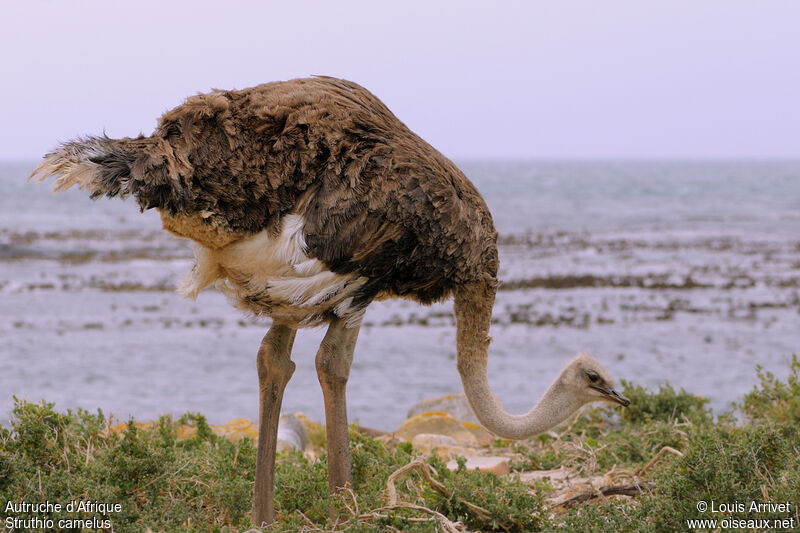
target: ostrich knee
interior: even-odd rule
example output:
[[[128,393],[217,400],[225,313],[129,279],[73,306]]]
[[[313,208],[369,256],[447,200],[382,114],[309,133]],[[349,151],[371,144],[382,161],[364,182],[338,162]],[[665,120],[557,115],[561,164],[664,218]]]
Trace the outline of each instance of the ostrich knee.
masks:
[[[257,370],[259,381],[259,385],[261,389],[272,384],[283,384],[283,388],[287,384],[294,372],[296,365],[290,358],[292,345],[296,331],[286,326],[273,326],[264,338],[259,349],[257,360]]]

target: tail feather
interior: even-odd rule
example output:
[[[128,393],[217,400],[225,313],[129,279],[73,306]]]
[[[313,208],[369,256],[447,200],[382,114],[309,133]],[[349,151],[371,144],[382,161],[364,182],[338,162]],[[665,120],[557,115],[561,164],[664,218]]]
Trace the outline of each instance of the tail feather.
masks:
[[[29,176],[29,180],[40,182],[49,177],[58,176],[54,185],[54,192],[62,192],[77,184],[81,189],[86,190],[95,198],[104,195],[99,177],[102,173],[101,165],[91,160],[108,151],[108,138],[102,137],[86,137],[64,143],[56,150],[46,155],[43,160]]]
[[[143,137],[117,140],[106,137],[91,136],[63,143],[59,148],[47,155],[36,169],[29,176],[29,180],[40,182],[50,177],[57,176],[54,186],[54,192],[62,192],[75,185],[89,193],[93,200],[103,196],[126,198],[133,195],[142,209],[161,208],[173,214],[185,208],[189,193],[180,174],[171,158],[172,150],[157,139]]]

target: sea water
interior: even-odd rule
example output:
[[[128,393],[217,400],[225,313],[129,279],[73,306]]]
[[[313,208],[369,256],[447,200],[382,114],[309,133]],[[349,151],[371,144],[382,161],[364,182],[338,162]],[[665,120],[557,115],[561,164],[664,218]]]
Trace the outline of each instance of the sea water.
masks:
[[[719,413],[755,385],[757,363],[779,376],[787,375],[791,354],[800,350],[800,161],[466,161],[459,164],[485,197],[500,235],[501,285],[494,311],[489,371],[491,386],[509,411],[520,413],[530,408],[564,364],[577,352],[591,352],[616,377],[655,389],[666,382],[707,397]],[[99,408],[123,421],[130,416],[145,420],[167,413],[202,412],[214,424],[240,416],[255,420],[259,409],[254,355],[270,322],[242,315],[212,288],[191,302],[172,293],[177,280],[193,265],[189,243],[164,233],[156,212],[140,213],[135,201],[90,200],[79,189],[53,196],[49,186],[24,181],[35,162],[0,163],[0,421],[9,417],[14,396],[30,401],[48,400],[60,408]],[[396,429],[416,401],[462,390],[455,364],[455,332],[450,302],[424,307],[404,300],[372,303],[364,318],[348,386],[348,418],[384,430]],[[298,368],[286,390],[283,411],[303,411],[314,420],[325,420],[313,360],[325,328],[300,330],[292,353]]]

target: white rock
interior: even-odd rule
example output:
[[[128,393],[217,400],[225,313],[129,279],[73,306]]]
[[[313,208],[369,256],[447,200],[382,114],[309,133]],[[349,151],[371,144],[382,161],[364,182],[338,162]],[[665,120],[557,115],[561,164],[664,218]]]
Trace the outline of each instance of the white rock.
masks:
[[[439,446],[456,446],[457,444],[456,440],[452,437],[446,435],[427,433],[421,433],[414,436],[411,441],[414,449],[424,454],[428,454]]]
[[[305,427],[298,417],[294,414],[282,414],[279,420],[277,435],[278,439],[277,444],[277,453],[288,449],[296,449],[304,452],[308,439]]]
[[[509,459],[504,457],[494,457],[472,456],[466,458],[466,462],[465,466],[468,471],[477,470],[484,472],[490,472],[499,475],[504,475],[510,473]],[[458,464],[456,460],[452,460],[447,463],[447,468],[453,471],[458,470]]]

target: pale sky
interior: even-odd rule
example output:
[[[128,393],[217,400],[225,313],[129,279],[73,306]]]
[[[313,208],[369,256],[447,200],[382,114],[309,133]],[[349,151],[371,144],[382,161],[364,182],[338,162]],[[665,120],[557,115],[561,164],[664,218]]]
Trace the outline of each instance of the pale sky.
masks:
[[[374,1],[267,2],[225,1],[1,1],[0,10],[0,159],[35,159],[71,136],[103,133],[116,138],[152,132],[158,116],[192,94],[216,88],[243,88],[264,82],[316,74],[348,78],[372,90],[406,124],[450,158],[582,158],[645,157],[740,158],[800,157],[800,2],[760,0],[620,1],[615,0],[498,2]]]

